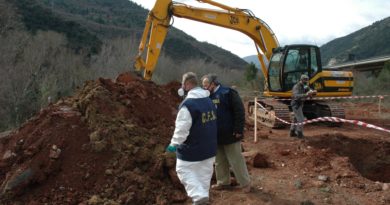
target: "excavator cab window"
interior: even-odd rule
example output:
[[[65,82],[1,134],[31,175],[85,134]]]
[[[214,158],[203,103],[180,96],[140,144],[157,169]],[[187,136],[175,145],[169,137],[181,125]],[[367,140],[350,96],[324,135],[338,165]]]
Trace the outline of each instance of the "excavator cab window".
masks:
[[[309,71],[310,77],[314,77],[313,76],[318,73],[319,69],[318,63],[317,58],[319,55],[317,55],[317,52],[315,48],[313,47],[311,47],[310,50],[310,73]]]
[[[282,88],[280,82],[280,78],[281,70],[283,62],[283,55],[280,51],[279,53],[274,53],[270,61],[268,73],[269,73],[269,89],[272,91],[281,91]]]
[[[301,75],[304,74],[308,74],[310,66],[309,61],[309,51],[308,47],[292,47],[288,49],[285,61],[283,73],[283,90],[286,91],[291,90],[294,85],[299,81]]]

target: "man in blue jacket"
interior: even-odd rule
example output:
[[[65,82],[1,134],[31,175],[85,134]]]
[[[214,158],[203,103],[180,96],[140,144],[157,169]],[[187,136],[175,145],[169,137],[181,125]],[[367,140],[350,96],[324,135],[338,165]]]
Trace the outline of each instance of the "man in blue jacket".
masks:
[[[186,97],[180,105],[175,124],[175,130],[170,144],[166,150],[170,152],[176,152],[177,157],[176,166],[178,177],[184,186],[189,197],[191,197],[194,205],[209,204],[209,195],[210,183],[213,172],[213,166],[217,149],[217,138],[216,109],[209,96],[210,92],[199,87],[196,75],[190,72],[183,75],[182,82],[182,94],[186,93]]]
[[[217,81],[217,76],[214,74],[208,74],[202,78],[202,82],[203,88],[210,91],[210,96],[217,109],[217,126],[218,146],[215,165],[217,184],[213,185],[212,189],[218,190],[230,188],[230,166],[235,176],[243,191],[244,192],[250,192],[250,179],[245,160],[241,152],[241,141],[243,138],[243,134],[245,122],[245,110],[241,99],[237,92],[231,88],[223,86]]]

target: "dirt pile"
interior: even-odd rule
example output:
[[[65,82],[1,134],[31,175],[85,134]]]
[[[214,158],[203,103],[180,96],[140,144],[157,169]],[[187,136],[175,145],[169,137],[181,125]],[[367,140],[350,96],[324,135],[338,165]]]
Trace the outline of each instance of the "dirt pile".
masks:
[[[180,84],[172,83],[165,86],[159,86],[151,82],[146,82],[127,73],[119,76],[115,83],[107,79],[86,82],[83,88],[79,89],[74,96],[65,99],[42,110],[38,115],[31,119],[18,129],[0,139],[0,195],[2,204],[127,204],[169,204],[186,200],[185,192],[175,175],[174,166],[174,156],[164,154],[165,146],[169,143],[174,127],[174,121],[180,99],[176,96],[176,91]]]

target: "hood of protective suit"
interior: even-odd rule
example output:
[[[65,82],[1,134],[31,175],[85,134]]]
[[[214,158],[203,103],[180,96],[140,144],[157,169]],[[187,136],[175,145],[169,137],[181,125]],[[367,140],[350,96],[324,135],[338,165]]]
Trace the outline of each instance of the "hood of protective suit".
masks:
[[[207,90],[205,90],[199,87],[194,87],[196,88],[191,89],[188,93],[186,97],[187,98],[203,98],[208,97],[210,96],[210,92]]]

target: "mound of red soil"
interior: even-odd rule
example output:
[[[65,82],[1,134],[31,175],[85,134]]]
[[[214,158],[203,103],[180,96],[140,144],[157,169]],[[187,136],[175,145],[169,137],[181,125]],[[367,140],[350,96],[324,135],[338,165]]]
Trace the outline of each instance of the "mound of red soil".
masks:
[[[180,100],[177,96],[176,91],[179,87],[179,83],[172,83],[165,86],[158,86],[152,82],[144,81],[127,73],[119,76],[116,82],[106,79],[86,82],[83,88],[78,90],[75,95],[43,109],[39,114],[27,122],[17,130],[0,139],[0,194],[1,204],[122,204],[169,204],[186,200],[183,188],[177,180],[174,169],[174,156],[165,154],[164,150],[170,139],[173,131],[175,117]]]

